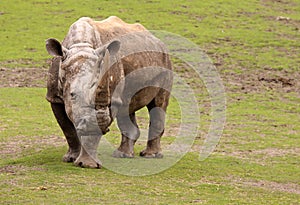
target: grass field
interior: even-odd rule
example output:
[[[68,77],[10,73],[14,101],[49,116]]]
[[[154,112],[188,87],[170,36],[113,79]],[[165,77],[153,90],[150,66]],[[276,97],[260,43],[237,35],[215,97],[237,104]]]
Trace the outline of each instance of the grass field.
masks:
[[[300,204],[300,198],[300,98],[299,68],[300,60],[300,0],[256,0],[240,1],[236,0],[170,1],[147,0],[143,1],[104,1],[88,0],[84,1],[28,0],[1,0],[0,5],[0,144],[0,204]],[[208,131],[210,120],[210,103],[207,92],[202,82],[195,78],[192,70],[183,70],[180,62],[174,60],[175,71],[189,83],[196,94],[201,115],[200,131],[190,152],[171,168],[157,174],[148,176],[127,176],[116,173],[108,169],[81,169],[72,164],[62,163],[61,159],[67,148],[63,135],[57,124],[45,99],[45,88],[49,57],[45,49],[45,40],[50,37],[62,40],[71,24],[80,17],[87,16],[100,20],[115,14],[130,23],[139,22],[149,29],[167,31],[183,36],[196,44],[206,52],[216,67],[223,81],[227,96],[226,124],[222,137],[214,153],[203,161],[199,161],[199,150]],[[168,143],[173,140],[172,136],[180,124],[180,115],[177,102],[173,98],[170,105],[166,133],[163,143]],[[118,132],[114,126],[107,137],[116,145],[120,139]],[[142,127],[146,127],[146,114],[143,110],[138,115]],[[137,151],[142,147],[140,142]]]

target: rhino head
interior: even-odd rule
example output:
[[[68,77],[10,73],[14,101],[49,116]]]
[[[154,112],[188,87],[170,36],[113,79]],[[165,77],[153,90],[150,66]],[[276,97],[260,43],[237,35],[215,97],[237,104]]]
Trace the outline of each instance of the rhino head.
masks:
[[[120,47],[120,41],[115,40],[100,47],[95,50],[89,43],[78,43],[74,44],[68,48],[64,47],[58,40],[50,38],[46,42],[46,48],[49,54],[55,57],[59,57],[61,60],[59,65],[54,72],[58,73],[58,94],[64,103],[66,112],[69,118],[73,123],[76,129],[78,136],[92,136],[106,133],[110,124],[111,124],[113,116],[111,109],[111,104],[109,82],[112,78],[109,74],[110,62],[110,58],[116,55]]]

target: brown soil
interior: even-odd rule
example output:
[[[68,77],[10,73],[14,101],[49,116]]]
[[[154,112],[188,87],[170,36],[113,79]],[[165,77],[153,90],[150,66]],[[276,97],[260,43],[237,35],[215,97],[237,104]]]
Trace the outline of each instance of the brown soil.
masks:
[[[232,156],[241,159],[259,164],[263,166],[269,162],[266,161],[270,161],[272,158],[279,157],[285,157],[291,156],[300,157],[300,148],[281,149],[277,148],[268,148],[264,149],[253,150],[241,151],[235,151],[223,153],[224,154],[227,156]]]
[[[6,158],[13,158],[18,157],[23,154],[21,153],[26,153],[26,150],[31,150],[32,152],[33,148],[35,152],[38,152],[45,149],[45,148],[50,146],[52,147],[56,147],[63,146],[67,144],[65,139],[63,137],[55,136],[35,136],[31,137],[19,136],[12,136],[6,141],[1,141],[0,144],[1,149],[0,150],[0,157],[1,159]]]
[[[227,73],[222,76],[224,81],[227,86],[227,91],[236,93],[239,92],[246,94],[256,92],[254,93],[265,91],[277,91],[285,93],[293,92],[300,93],[300,81],[297,79],[300,79],[300,75],[299,72],[291,72],[283,70],[264,69],[262,70],[251,71],[247,71],[240,73]]]
[[[0,167],[0,173],[4,173],[14,175],[21,172],[26,171],[42,171],[46,170],[40,167],[29,167],[22,165],[5,165],[7,166]],[[14,183],[14,180],[10,180],[10,183]]]
[[[295,194],[300,194],[300,187],[298,184],[292,183],[280,183],[271,181],[261,180],[248,180],[241,178],[229,178],[229,182],[230,180],[233,185],[239,185],[249,187],[256,187],[272,191],[285,192]]]
[[[264,69],[256,70],[254,71],[248,70],[244,72],[238,73],[231,72],[221,73],[221,79],[222,79],[226,89],[226,92],[239,92],[247,94],[247,93],[258,92],[269,90],[275,90],[281,92],[293,92],[300,93],[300,73],[291,71],[281,70],[282,71],[266,68]],[[46,87],[47,77],[48,73],[47,69],[41,68],[0,68],[0,87]],[[205,91],[204,84],[197,80],[199,77],[197,73],[189,68],[184,67],[186,66],[179,65],[174,68],[174,71],[186,80],[187,80],[187,83],[191,85],[193,89]],[[222,63],[218,62],[221,64],[216,63],[217,70],[221,70],[217,67],[222,67]],[[218,61],[220,60],[216,59],[214,60]]]
[[[46,69],[32,68],[13,68],[15,69],[7,68],[0,68],[0,87],[46,87],[47,77],[47,71]]]

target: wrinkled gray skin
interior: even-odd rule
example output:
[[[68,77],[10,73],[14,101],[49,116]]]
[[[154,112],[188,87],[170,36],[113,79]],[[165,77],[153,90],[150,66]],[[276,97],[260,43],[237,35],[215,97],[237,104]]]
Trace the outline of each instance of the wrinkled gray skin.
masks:
[[[103,21],[94,21],[90,18],[84,17],[75,22],[70,28],[67,35],[62,43],[54,39],[47,39],[46,48],[49,54],[54,56],[49,70],[47,99],[50,103],[54,114],[68,142],[69,149],[62,159],[66,162],[73,162],[80,167],[101,168],[101,163],[97,156],[97,149],[101,136],[109,131],[109,127],[115,117],[122,135],[121,146],[113,153],[113,157],[134,157],[134,145],[140,134],[134,113],[146,105],[150,114],[149,135],[146,149],[140,152],[140,156],[152,158],[162,157],[160,139],[164,131],[165,113],[168,103],[172,82],[171,72],[165,72],[171,70],[171,65],[169,57],[163,44],[140,24],[127,24],[117,17],[111,17]],[[142,72],[134,72],[140,69]],[[150,88],[145,85],[152,85]]]

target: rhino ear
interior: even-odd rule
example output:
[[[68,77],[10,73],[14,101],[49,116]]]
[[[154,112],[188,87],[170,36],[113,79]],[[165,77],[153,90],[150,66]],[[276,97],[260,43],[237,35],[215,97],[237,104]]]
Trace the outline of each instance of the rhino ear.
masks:
[[[50,38],[46,40],[46,49],[50,55],[51,55],[55,57],[59,56],[63,56],[64,55],[64,51],[66,50],[61,44],[59,41],[53,38]]]
[[[119,50],[120,48],[120,41],[116,40],[115,40],[111,42],[97,49],[96,48],[96,53],[100,56],[104,57],[106,53],[107,50],[111,56],[115,55]]]
[[[120,47],[120,41],[116,40],[115,40],[111,42],[107,45],[107,50],[109,51],[110,55],[114,55],[119,51]]]

